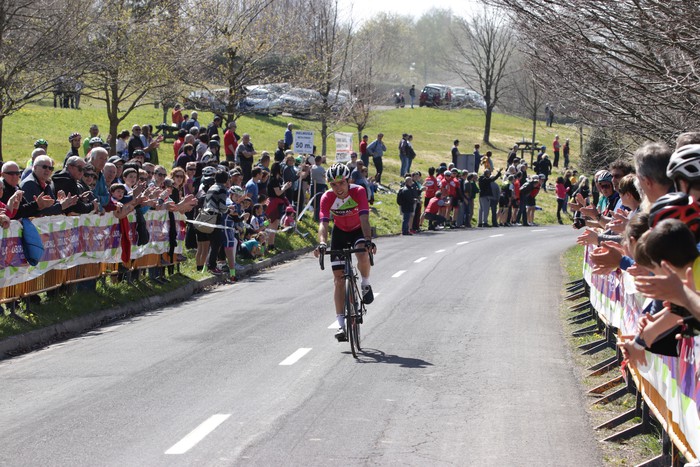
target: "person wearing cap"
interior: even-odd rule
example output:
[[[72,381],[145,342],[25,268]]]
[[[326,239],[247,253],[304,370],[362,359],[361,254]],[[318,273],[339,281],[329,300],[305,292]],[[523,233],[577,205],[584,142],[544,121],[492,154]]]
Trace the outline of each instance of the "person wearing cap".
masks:
[[[531,180],[532,185],[533,183],[533,188],[530,192],[526,200],[526,208],[528,223],[532,226],[538,225],[534,223],[534,217],[536,210],[536,196],[538,195],[542,185],[543,177],[539,175],[534,175]]]
[[[84,154],[86,157],[92,147],[93,147],[91,142],[92,138],[99,137],[99,128],[97,124],[92,124],[89,129],[89,136],[84,139],[82,143],[83,147]]]
[[[80,156],[79,152],[81,145],[81,136],[79,133],[75,132],[68,137],[69,145],[70,143],[70,148],[65,156],[63,165],[64,167],[67,159],[72,156]]]
[[[294,228],[296,224],[296,212],[292,206],[286,206],[285,213],[281,221],[281,226],[286,229]]]
[[[202,156],[201,161],[205,164],[211,164],[218,165],[220,160],[219,155],[220,145],[219,141],[214,139],[215,140],[210,140],[207,149]]]
[[[439,214],[441,208],[444,204],[441,191],[437,191],[431,199],[425,209],[424,218],[428,220],[428,230],[431,231],[437,230],[437,227],[443,226],[447,221],[445,217]]]

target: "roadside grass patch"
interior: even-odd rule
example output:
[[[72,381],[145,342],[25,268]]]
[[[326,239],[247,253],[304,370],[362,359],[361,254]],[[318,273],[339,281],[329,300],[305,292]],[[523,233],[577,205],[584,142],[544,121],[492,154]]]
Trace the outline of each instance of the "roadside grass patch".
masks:
[[[582,390],[586,392],[620,375],[619,369],[615,368],[606,374],[590,377],[588,367],[614,356],[616,352],[610,348],[591,356],[583,355],[577,346],[603,338],[600,334],[578,337],[571,336],[571,332],[595,323],[594,319],[580,324],[572,324],[567,320],[573,314],[568,308],[578,302],[569,302],[563,301],[560,312],[563,330],[569,344],[569,348],[575,365],[574,369],[581,383]],[[608,466],[629,466],[636,465],[660,454],[662,450],[661,433],[639,435],[621,443],[600,442],[604,463]],[[590,418],[591,429],[635,407],[635,396],[627,394],[619,399],[604,405],[591,405],[598,399],[592,396],[586,396],[588,401],[587,411]],[[583,246],[576,245],[568,249],[562,256],[561,262],[564,273],[564,283],[582,278]],[[600,440],[636,424],[640,420],[632,420],[611,430],[605,429],[594,431],[594,436]]]

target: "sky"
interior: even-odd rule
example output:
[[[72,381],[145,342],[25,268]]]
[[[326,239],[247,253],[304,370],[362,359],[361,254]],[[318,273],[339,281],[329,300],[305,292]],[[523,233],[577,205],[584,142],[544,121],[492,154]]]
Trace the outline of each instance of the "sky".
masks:
[[[339,4],[343,10],[349,11],[352,5],[353,18],[360,23],[377,13],[382,12],[392,13],[406,15],[410,15],[417,18],[432,8],[451,9],[453,13],[459,16],[465,16],[472,11],[480,7],[480,2],[476,0],[368,0],[339,0]]]

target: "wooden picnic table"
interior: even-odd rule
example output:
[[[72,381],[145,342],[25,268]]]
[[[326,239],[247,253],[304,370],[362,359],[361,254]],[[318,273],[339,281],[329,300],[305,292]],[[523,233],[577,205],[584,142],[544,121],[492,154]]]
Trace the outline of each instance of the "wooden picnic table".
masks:
[[[173,142],[177,139],[177,135],[179,131],[178,127],[164,123],[163,123],[156,126],[156,130],[154,133],[154,135],[162,134],[165,142]]]
[[[526,151],[529,152],[531,156],[529,165],[532,166],[534,161],[534,157],[535,151],[538,151],[541,147],[541,143],[537,142],[532,143],[531,141],[524,141],[516,142],[518,149],[521,153],[521,160],[524,160],[524,155]]]

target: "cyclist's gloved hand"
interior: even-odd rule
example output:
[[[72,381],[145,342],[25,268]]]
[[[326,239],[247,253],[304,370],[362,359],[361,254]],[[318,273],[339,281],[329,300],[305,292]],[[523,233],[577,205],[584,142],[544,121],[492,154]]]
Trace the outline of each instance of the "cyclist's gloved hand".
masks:
[[[317,248],[321,253],[325,253],[325,252],[327,249],[327,244],[325,243],[319,243],[318,247]]]
[[[376,248],[375,244],[370,240],[366,240],[365,243],[365,247],[367,251],[374,253]]]

